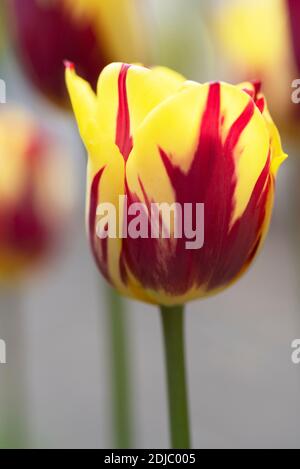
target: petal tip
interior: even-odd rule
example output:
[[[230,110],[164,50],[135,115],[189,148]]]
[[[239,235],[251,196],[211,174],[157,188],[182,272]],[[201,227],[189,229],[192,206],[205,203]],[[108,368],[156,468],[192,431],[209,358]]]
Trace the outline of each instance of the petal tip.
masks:
[[[272,160],[271,165],[271,170],[274,176],[276,176],[280,167],[283,163],[288,157],[288,154],[287,154],[283,152],[283,153]]]

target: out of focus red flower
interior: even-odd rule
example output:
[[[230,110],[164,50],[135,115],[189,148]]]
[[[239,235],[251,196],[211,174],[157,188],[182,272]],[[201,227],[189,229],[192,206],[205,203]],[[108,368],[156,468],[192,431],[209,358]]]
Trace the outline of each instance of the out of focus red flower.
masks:
[[[67,59],[74,62],[81,74],[85,78],[95,87],[99,73],[105,65],[114,60],[133,61],[145,60],[145,50],[143,38],[145,35],[136,0],[8,0],[7,3],[11,25],[17,49],[27,75],[34,85],[45,95],[56,103],[65,106],[68,101],[65,85],[63,61]]]
[[[19,109],[11,108],[6,105],[0,112],[0,281],[14,279],[21,275],[39,261],[54,251],[58,243],[66,215],[70,207],[70,174],[67,169],[61,147],[54,143],[28,114]]]
[[[2,54],[4,42],[4,36],[3,31],[4,27],[3,20],[3,6],[4,5],[0,4],[0,57]]]
[[[291,35],[293,44],[294,56],[298,71],[300,74],[300,4],[299,0],[286,0],[288,8],[289,17],[291,30]]]

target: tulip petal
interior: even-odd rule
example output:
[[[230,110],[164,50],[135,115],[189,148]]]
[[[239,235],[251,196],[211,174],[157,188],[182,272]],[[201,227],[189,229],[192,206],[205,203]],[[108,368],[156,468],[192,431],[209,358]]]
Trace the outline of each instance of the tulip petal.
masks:
[[[159,148],[167,149],[166,153],[172,156],[172,165],[178,165],[185,173],[190,168],[198,141],[199,129],[199,124],[204,113],[209,86],[205,85],[194,84],[194,86],[182,87],[181,91],[152,111],[145,120],[136,133],[135,144],[127,165],[127,175],[129,183],[139,196],[143,197],[137,174],[155,201],[172,203],[173,199],[159,153]],[[235,207],[232,219],[232,223],[242,214],[246,207],[256,182],[267,160],[269,148],[268,130],[258,110],[253,108],[248,97],[234,86],[222,83],[221,87],[220,106],[222,142],[233,145],[232,139],[236,139],[235,158],[237,176],[237,183],[235,193]],[[239,133],[239,127],[243,122],[243,112],[247,113],[247,105],[251,114],[251,120],[247,126]],[[209,115],[206,120],[211,123]]]
[[[72,105],[79,129],[80,134],[88,151],[92,150],[95,143],[95,139],[97,138],[97,103],[96,96],[88,82],[78,76],[75,71],[74,64],[65,61],[66,69],[66,82]]]
[[[284,157],[278,132],[270,116],[258,83],[245,84],[234,86],[219,82],[202,85],[187,81],[178,74],[160,67],[151,70],[137,65],[114,63],[105,68],[99,78],[96,97],[84,81],[79,79],[70,68],[67,73],[68,84],[81,132],[89,153],[87,210],[89,235],[93,253],[104,276],[122,293],[145,301],[169,305],[180,303],[221,290],[236,280],[249,266],[262,244],[268,228],[274,199],[275,174]],[[183,236],[175,237],[175,222],[171,223],[171,236],[154,238],[151,234],[150,206],[153,202],[157,204],[179,204],[184,212],[187,203],[195,210],[195,204],[205,205],[204,232],[204,245],[193,249],[187,249],[188,236],[181,220]],[[142,202],[149,235],[133,237],[129,234],[124,237],[119,234],[122,226],[130,224],[134,217],[125,212],[136,202]],[[111,204],[118,217],[115,236],[99,237],[99,226],[105,232],[97,207],[103,202]],[[159,222],[165,226],[167,219],[166,213],[160,213]],[[194,212],[188,221],[194,224]],[[86,112],[89,116],[88,122],[84,123]]]

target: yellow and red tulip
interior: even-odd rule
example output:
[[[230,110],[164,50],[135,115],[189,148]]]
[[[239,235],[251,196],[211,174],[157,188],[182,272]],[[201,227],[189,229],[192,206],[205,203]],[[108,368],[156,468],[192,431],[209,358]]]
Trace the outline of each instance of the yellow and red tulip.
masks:
[[[70,206],[70,176],[62,154],[62,150],[39,126],[28,113],[18,108],[11,108],[6,106],[0,111],[0,281],[9,281],[17,278],[39,261],[51,253],[57,245],[65,217]]]
[[[246,83],[236,86],[221,82],[201,84],[189,81],[172,71],[161,67],[149,69],[140,66],[115,63],[106,67],[100,75],[96,94],[87,82],[78,76],[70,64],[66,71],[66,80],[81,135],[89,155],[87,177],[87,221],[92,250],[99,268],[108,281],[124,294],[144,301],[165,305],[182,304],[189,300],[215,293],[231,284],[248,268],[265,238],[272,211],[277,169],[286,156],[282,151],[279,134],[269,114],[264,96],[260,92],[258,83]],[[120,237],[100,239],[97,235],[97,205],[104,202],[113,204],[123,216],[118,223],[124,224],[126,207],[120,205],[120,195],[127,196],[127,205],[133,202],[152,203],[205,203],[205,240],[202,249],[186,250],[184,236],[180,239],[124,238]]]
[[[142,20],[135,0],[7,0],[8,9],[17,48],[25,70],[32,83],[45,95],[58,104],[67,105],[67,96],[64,81],[64,72],[63,61],[67,59],[75,61],[80,72],[92,85],[96,85],[98,76],[102,68],[113,60],[136,61],[145,59]]]

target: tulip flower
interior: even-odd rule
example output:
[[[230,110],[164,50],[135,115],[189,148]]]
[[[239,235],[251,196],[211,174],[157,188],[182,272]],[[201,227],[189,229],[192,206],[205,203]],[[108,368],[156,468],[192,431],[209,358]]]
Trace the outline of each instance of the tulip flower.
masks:
[[[51,254],[57,245],[63,222],[69,208],[70,196],[69,174],[61,156],[62,149],[42,130],[32,117],[22,110],[5,106],[0,113],[0,280],[9,282],[20,278],[37,263]]]
[[[166,356],[168,368],[172,435],[174,447],[189,446],[182,330],[182,305],[190,300],[207,296],[220,291],[235,282],[249,267],[265,239],[272,211],[277,170],[286,156],[282,151],[279,134],[270,116],[265,99],[261,93],[259,83],[246,83],[236,86],[220,82],[200,84],[186,80],[175,72],[161,67],[150,69],[134,65],[115,63],[105,68],[100,75],[96,94],[88,83],[77,75],[72,64],[67,64],[66,81],[80,133],[89,155],[87,174],[87,225],[92,251],[99,269],[108,281],[124,295],[161,306],[166,344]],[[189,239],[184,232],[181,237],[174,237],[175,222],[168,238],[147,236],[101,236],[101,230],[112,233],[99,221],[102,203],[115,206],[118,216],[116,232],[123,233],[124,225],[130,224],[134,218],[131,209],[137,202],[148,208],[152,204],[204,204],[205,213],[204,244],[200,249],[186,249]],[[165,214],[159,216],[162,226],[166,223]]]
[[[76,62],[81,74],[95,86],[100,71],[106,64],[120,57],[124,60],[137,61],[144,57],[144,44],[142,23],[135,0],[6,0],[17,49],[25,71],[31,82],[45,95],[56,103],[64,106],[68,105],[67,96],[64,84],[64,75],[63,60],[67,57]]]

